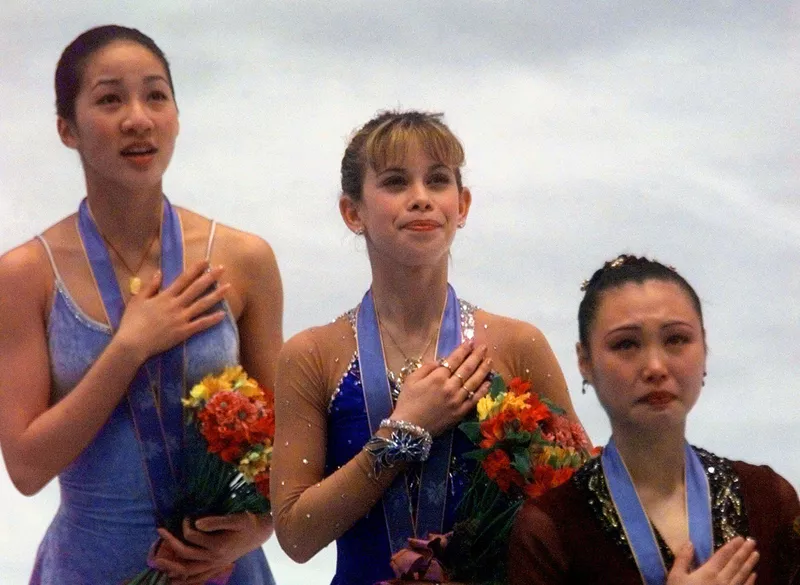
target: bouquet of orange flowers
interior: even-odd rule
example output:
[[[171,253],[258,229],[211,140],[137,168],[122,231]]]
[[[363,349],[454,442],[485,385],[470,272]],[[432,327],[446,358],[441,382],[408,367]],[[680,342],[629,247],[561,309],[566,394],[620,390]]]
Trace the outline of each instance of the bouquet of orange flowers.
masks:
[[[167,519],[166,528],[180,539],[183,517],[197,518],[246,512],[263,515],[270,512],[269,492],[270,466],[275,429],[273,392],[262,387],[245,373],[241,366],[227,367],[219,375],[209,375],[193,387],[188,398],[183,400],[186,417],[186,430],[187,443],[183,490],[173,517]],[[166,585],[169,581],[167,575],[152,567],[138,574],[126,585]]]
[[[458,427],[480,448],[464,455],[479,462],[471,478],[470,484],[459,507],[459,517],[445,552],[444,561],[455,581],[489,583],[504,583],[506,546],[515,515],[526,498],[535,497],[565,482],[591,456],[589,440],[581,426],[567,418],[564,411],[546,399],[531,391],[531,384],[519,378],[512,379],[507,386],[500,376],[494,376],[489,393],[478,402],[476,419],[464,422]]]

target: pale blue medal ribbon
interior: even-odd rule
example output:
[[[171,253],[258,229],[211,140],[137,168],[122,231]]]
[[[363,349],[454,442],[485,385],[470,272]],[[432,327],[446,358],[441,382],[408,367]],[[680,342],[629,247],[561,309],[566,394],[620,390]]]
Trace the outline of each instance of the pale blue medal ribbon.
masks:
[[[181,401],[184,384],[184,344],[181,343],[161,354],[153,357],[140,367],[130,385],[126,396],[147,475],[158,524],[163,524],[172,514],[179,492],[183,430],[183,409]],[[106,246],[84,198],[78,212],[79,233],[112,330],[118,329],[125,309],[125,305]],[[183,272],[183,240],[179,217],[166,198],[164,198],[161,232],[161,253],[162,287],[166,287]],[[159,400],[151,386],[149,371],[159,371]]]
[[[435,439],[428,459],[422,466],[416,520],[413,516],[411,499],[403,476],[398,476],[384,494],[382,500],[390,546],[392,553],[406,547],[408,537],[425,537],[429,533],[442,533],[445,513],[447,485],[452,444],[453,431],[449,430]],[[365,295],[358,310],[356,337],[362,386],[370,431],[372,435],[378,430],[381,420],[390,416],[393,405],[376,312],[370,289]],[[448,356],[461,343],[461,333],[459,305],[454,289],[448,285],[447,298],[440,327],[437,348],[437,356]]]
[[[646,585],[665,585],[667,572],[652,526],[644,511],[628,471],[612,438],[602,452],[602,468],[608,488],[639,571]],[[695,553],[695,563],[699,566],[706,562],[713,552],[713,534],[710,492],[708,482],[702,464],[693,449],[686,443],[684,448],[685,464],[686,503],[690,537]]]

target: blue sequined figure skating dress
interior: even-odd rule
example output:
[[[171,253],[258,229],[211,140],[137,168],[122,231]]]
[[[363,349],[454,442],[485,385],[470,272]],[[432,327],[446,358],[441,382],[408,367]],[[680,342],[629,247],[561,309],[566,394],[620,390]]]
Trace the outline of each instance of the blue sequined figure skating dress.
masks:
[[[382,501],[379,501],[371,510],[336,541],[337,551],[337,563],[332,585],[372,585],[377,582],[395,577],[390,565],[391,551]],[[357,455],[371,436],[361,383],[358,355],[354,356],[346,372],[334,393],[329,406],[327,433],[326,473],[330,474]],[[456,431],[454,435],[450,470],[446,486],[439,487],[447,491],[446,508],[443,527],[445,532],[451,530],[455,519],[456,508],[462,497],[471,468],[460,456],[475,447],[462,432]],[[474,306],[460,300],[461,339],[472,339],[474,332]],[[413,471],[405,474],[413,497],[417,486]],[[356,309],[346,314],[355,328]]]

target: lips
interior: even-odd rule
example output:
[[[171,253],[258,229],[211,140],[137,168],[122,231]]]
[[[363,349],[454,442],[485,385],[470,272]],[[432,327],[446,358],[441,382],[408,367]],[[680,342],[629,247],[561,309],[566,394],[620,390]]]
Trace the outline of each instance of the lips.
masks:
[[[638,401],[653,406],[664,406],[670,403],[676,399],[675,395],[669,392],[663,391],[656,391],[648,393]]]
[[[125,147],[120,152],[121,156],[131,157],[135,157],[152,155],[157,152],[157,148],[149,143],[136,143]]]
[[[441,224],[435,221],[431,220],[415,220],[403,225],[404,229],[415,231],[430,231],[441,227]]]

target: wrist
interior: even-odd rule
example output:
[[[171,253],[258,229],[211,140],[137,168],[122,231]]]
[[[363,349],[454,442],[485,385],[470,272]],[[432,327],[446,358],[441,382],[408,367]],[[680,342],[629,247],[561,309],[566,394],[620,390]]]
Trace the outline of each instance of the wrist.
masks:
[[[144,347],[140,344],[126,338],[118,332],[112,338],[107,348],[107,352],[109,352],[113,358],[115,363],[121,366],[128,365],[134,370],[138,369],[150,356]]]
[[[379,431],[364,445],[364,450],[372,456],[374,477],[378,478],[383,470],[405,464],[423,462],[427,460],[432,446],[432,439],[431,434],[418,426],[407,422],[386,419],[380,423]]]

